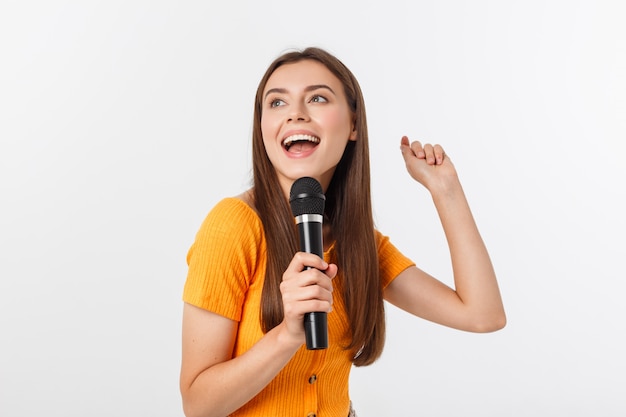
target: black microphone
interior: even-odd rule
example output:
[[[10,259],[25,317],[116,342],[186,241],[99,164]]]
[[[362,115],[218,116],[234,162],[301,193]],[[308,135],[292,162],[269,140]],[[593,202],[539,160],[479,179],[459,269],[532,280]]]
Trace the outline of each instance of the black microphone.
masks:
[[[323,239],[322,228],[325,199],[321,185],[316,179],[309,177],[301,177],[293,183],[290,193],[290,205],[297,224],[301,251],[315,254],[323,259]],[[312,350],[324,349],[328,347],[327,312],[311,312],[304,315],[304,323],[307,349]]]

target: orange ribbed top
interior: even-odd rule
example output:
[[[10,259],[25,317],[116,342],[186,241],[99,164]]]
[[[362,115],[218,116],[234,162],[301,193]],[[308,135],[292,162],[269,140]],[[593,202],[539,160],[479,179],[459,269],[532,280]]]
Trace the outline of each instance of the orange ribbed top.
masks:
[[[260,304],[266,268],[266,245],[263,228],[259,216],[243,201],[236,198],[226,198],[219,202],[211,211],[203,223],[187,256],[189,270],[183,293],[183,301],[239,322],[234,357],[241,355],[253,346],[263,335],[260,325]],[[303,345],[275,378],[256,396],[231,416],[261,417],[272,416],[288,416],[347,417],[350,407],[348,387],[350,370],[352,365],[350,353],[340,347],[349,345],[349,327],[340,288],[342,280],[341,269],[333,281],[335,287],[332,313],[328,314],[329,349],[310,351]],[[401,271],[414,264],[390,243],[388,238],[376,231],[382,285],[386,287]],[[334,258],[334,245],[323,255],[326,261],[331,263]]]

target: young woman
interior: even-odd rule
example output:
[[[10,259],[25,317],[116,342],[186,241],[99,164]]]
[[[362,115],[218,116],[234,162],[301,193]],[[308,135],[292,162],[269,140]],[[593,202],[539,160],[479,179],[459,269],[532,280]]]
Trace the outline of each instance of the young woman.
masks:
[[[188,254],[189,271],[184,290],[183,338],[180,386],[186,416],[300,416],[345,417],[353,414],[347,387],[351,366],[371,365],[382,353],[385,333],[384,299],[416,316],[450,327],[475,332],[492,332],[505,326],[505,315],[494,271],[487,252],[474,221],[452,162],[441,147],[401,138],[400,149],[409,174],[431,193],[449,244],[454,274],[455,290],[416,267],[374,227],[371,202],[367,123],[362,93],[355,77],[339,60],[322,49],[312,48],[286,54],[273,61],[259,84],[255,100],[253,138],[254,188],[237,197],[224,199],[213,208],[202,225]],[[297,233],[288,201],[292,183],[305,175],[317,179],[325,192],[324,258],[298,251]],[[329,348],[321,350],[306,350],[303,314],[314,311],[328,312]]]

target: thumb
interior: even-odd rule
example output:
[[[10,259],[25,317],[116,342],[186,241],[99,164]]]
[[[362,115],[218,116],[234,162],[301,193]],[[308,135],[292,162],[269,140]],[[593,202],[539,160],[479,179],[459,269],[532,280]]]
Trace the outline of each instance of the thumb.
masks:
[[[401,140],[400,148],[402,155],[404,159],[406,164],[412,163],[414,160],[419,158],[419,156],[411,145],[407,136],[403,136]],[[421,145],[418,142],[414,143],[421,149]]]
[[[403,136],[401,139],[400,149],[403,156],[405,160],[406,160],[408,156],[415,156],[414,152],[413,151],[410,146],[409,140],[407,136]]]

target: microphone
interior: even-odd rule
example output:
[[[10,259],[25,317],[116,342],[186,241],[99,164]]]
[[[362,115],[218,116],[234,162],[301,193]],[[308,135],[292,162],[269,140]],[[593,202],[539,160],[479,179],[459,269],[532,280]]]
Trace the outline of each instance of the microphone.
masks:
[[[309,177],[301,177],[293,183],[290,193],[290,205],[297,224],[301,251],[318,255],[323,259],[323,239],[322,228],[325,199],[321,185],[316,179]],[[311,312],[304,315],[304,324],[307,349],[312,350],[324,349],[328,347],[327,312]]]

